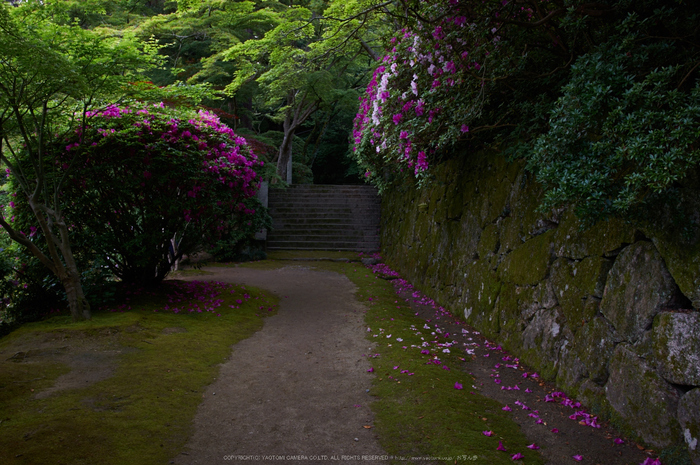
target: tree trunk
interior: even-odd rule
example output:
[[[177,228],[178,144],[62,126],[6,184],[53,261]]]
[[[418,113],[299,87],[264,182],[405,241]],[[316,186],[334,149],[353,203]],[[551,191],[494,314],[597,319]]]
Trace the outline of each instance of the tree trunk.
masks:
[[[303,92],[299,97],[297,91],[291,91],[287,97],[288,107],[283,124],[284,136],[283,141],[280,147],[277,165],[277,172],[279,176],[290,184],[293,180],[291,175],[293,139],[296,129],[308,119],[318,108],[320,103],[319,99],[308,101],[307,99],[308,91]]]
[[[291,174],[291,164],[293,148],[292,142],[294,137],[295,127],[292,125],[291,116],[288,115],[285,119],[283,126],[284,130],[284,136],[281,146],[280,144],[279,155],[277,165],[277,173],[283,180],[290,184],[292,183]]]
[[[3,220],[2,225],[10,234],[13,239],[26,247],[59,278],[66,292],[70,311],[74,321],[81,321],[91,318],[90,306],[84,295],[80,279],[81,275],[74,258],[70,244],[68,227],[59,209],[53,210],[41,202],[36,202],[36,194],[28,197],[28,204],[34,214],[45,237],[49,253],[48,257],[42,252],[24,236],[20,237]],[[55,233],[54,228],[58,230],[58,237]]]
[[[70,275],[61,280],[67,295],[70,311],[72,315],[73,321],[89,320],[91,318],[90,305],[84,295],[80,281],[80,275]]]

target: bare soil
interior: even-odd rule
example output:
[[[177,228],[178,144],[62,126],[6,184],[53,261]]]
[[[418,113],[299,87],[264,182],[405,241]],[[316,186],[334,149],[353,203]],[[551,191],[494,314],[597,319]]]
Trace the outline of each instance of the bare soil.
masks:
[[[187,278],[241,283],[273,291],[281,300],[278,314],[266,320],[263,330],[234,346],[230,360],[222,366],[219,377],[206,391],[195,419],[195,431],[182,454],[175,459],[176,464],[213,464],[237,462],[278,463],[284,458],[295,457],[294,463],[319,463],[346,456],[342,463],[382,463],[377,460],[351,460],[350,456],[385,455],[371,428],[373,417],[369,405],[372,399],[368,392],[372,381],[367,360],[361,356],[372,349],[364,334],[364,308],[354,297],[355,287],[346,276],[335,273],[312,270],[303,266],[288,266],[273,270],[259,270],[244,268],[205,268],[211,275]]]
[[[68,366],[71,371],[59,377],[51,388],[36,393],[34,397],[38,399],[46,398],[57,392],[68,389],[83,388],[108,378],[114,373],[119,355],[128,350],[115,341],[107,329],[98,339],[73,333],[69,334],[61,332],[35,333],[29,333],[19,339],[6,349],[0,351],[0,359],[21,363],[31,363],[48,361],[62,363]]]

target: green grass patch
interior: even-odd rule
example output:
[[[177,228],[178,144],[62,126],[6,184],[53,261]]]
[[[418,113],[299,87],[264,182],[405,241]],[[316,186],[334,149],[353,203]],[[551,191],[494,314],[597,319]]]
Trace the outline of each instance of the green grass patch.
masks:
[[[430,347],[430,355],[421,354],[420,344],[437,338],[424,325],[434,326],[415,316],[409,305],[397,296],[391,281],[377,278],[369,269],[358,263],[346,263],[309,261],[294,264],[345,274],[358,288],[356,297],[368,307],[365,319],[370,330],[366,338],[376,346],[371,359],[375,375],[371,394],[376,397],[371,407],[375,415],[375,431],[383,448],[389,454],[402,457],[445,458],[429,462],[500,464],[513,464],[511,456],[517,452],[522,453],[526,464],[543,464],[544,460],[537,452],[526,448],[529,443],[509,413],[502,410],[503,405],[480,394],[471,387],[474,378],[468,374],[470,359],[464,360],[456,349],[447,354]],[[260,268],[288,266],[289,262],[267,260],[240,266]],[[500,440],[509,452],[496,451]],[[437,356],[441,364],[426,364]],[[482,431],[494,431],[494,435],[488,438]],[[455,383],[460,383],[464,389],[455,389]],[[397,465],[406,461],[396,460]]]
[[[53,385],[59,376],[70,370],[64,363],[48,361],[44,358],[0,361],[0,463],[15,464],[61,463],[68,464],[143,464],[166,463],[179,453],[192,432],[192,421],[205,389],[216,377],[220,364],[228,358],[231,346],[262,328],[264,317],[276,313],[277,298],[261,290],[226,285],[217,290],[196,290],[197,297],[178,290],[170,283],[155,293],[136,295],[113,311],[97,312],[90,321],[74,323],[65,315],[25,325],[0,341],[0,352],[13,353],[13,347],[59,339],[62,346],[69,345],[72,353],[86,347],[100,347],[105,353],[118,351],[111,376],[82,388],[62,390],[40,400],[35,394]],[[210,312],[203,303],[216,295],[221,306]]]

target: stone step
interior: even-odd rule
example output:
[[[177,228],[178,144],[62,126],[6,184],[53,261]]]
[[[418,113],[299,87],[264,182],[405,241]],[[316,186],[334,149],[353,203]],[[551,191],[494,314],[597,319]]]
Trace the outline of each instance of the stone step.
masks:
[[[293,185],[286,189],[270,189],[268,193],[269,212],[272,218],[272,230],[268,231],[267,246],[269,250],[335,250],[374,251],[379,250],[379,226],[381,211],[380,199],[375,188],[367,186],[299,185]]]
[[[302,218],[295,216],[290,213],[282,215],[276,215],[270,213],[274,224],[277,221],[285,224],[307,224],[311,223],[328,224],[358,224],[379,223],[380,215],[370,215],[366,214],[360,215],[340,215],[332,213],[308,213]],[[299,222],[303,220],[303,223]]]
[[[367,225],[331,225],[318,227],[320,226],[312,224],[300,228],[298,225],[283,225],[279,224],[276,226],[273,222],[273,227],[269,234],[286,234],[293,235],[306,233],[318,235],[319,234],[338,234],[346,231],[349,234],[378,234],[379,228],[374,225],[369,224]]]
[[[321,218],[308,218],[287,216],[282,218],[278,217],[273,217],[273,227],[279,228],[289,226],[303,226],[305,225],[317,227],[321,227],[335,225],[353,226],[366,227],[370,225],[378,224],[378,220],[372,217],[366,218],[343,218],[339,217]]]
[[[315,198],[304,199],[294,198],[273,199],[269,200],[269,206],[275,207],[284,206],[310,205],[319,206],[326,206],[330,207],[337,206],[363,206],[380,207],[380,202],[372,199],[342,198],[333,199],[325,198]]]
[[[357,236],[342,234],[323,234],[319,235],[315,234],[305,234],[291,235],[284,234],[280,235],[270,234],[268,236],[268,243],[281,241],[304,242],[348,242],[352,243],[361,242],[379,242],[379,236],[376,234],[364,235],[355,235]]]
[[[337,215],[340,217],[345,216],[365,215],[380,216],[380,210],[368,208],[331,208],[311,207],[307,208],[291,207],[275,207],[270,209],[269,208],[270,215],[274,217],[274,215],[281,216],[287,214],[299,216],[300,215],[309,215],[322,214],[326,216]]]
[[[363,242],[329,241],[268,241],[267,245],[268,249],[313,250],[379,250],[379,242],[369,242],[371,241]]]

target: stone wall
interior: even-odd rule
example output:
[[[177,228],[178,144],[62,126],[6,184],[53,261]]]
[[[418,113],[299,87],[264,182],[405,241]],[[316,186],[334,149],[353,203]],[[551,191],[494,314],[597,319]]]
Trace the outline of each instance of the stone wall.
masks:
[[[650,226],[636,228],[621,221],[607,221],[585,230],[569,210],[538,214],[542,190],[520,163],[509,163],[497,154],[482,152],[434,168],[435,178],[424,191],[406,185],[384,195],[382,214],[382,247],[386,261],[439,303],[503,346],[597,412],[602,410],[634,431],[653,448],[687,447],[694,464],[700,463],[700,239],[691,226],[700,223],[697,217],[681,219],[663,211],[650,212]],[[686,198],[699,213],[698,196]]]

